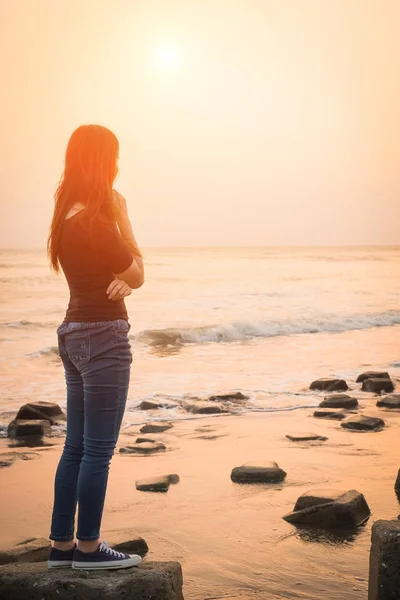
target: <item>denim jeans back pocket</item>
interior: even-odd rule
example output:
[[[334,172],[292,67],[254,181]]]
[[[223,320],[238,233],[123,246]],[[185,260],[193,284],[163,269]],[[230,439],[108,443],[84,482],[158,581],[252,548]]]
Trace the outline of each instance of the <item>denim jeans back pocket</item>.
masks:
[[[64,343],[68,357],[77,367],[82,366],[90,360],[90,340],[89,333],[84,330],[76,330],[68,332],[64,336]]]

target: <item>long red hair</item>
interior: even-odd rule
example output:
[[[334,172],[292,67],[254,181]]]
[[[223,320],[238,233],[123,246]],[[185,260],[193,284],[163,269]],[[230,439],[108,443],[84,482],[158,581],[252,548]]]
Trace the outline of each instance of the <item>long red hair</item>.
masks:
[[[69,211],[78,202],[84,205],[85,222],[90,229],[94,219],[98,218],[106,222],[111,226],[116,227],[120,216],[120,210],[113,191],[113,184],[118,171],[117,166],[119,150],[119,143],[117,137],[108,129],[99,125],[83,125],[74,131],[67,146],[64,171],[55,194],[55,206],[48,239],[47,249],[51,267],[57,274],[60,270],[59,256],[62,226]],[[140,255],[140,251],[136,248],[136,254]]]

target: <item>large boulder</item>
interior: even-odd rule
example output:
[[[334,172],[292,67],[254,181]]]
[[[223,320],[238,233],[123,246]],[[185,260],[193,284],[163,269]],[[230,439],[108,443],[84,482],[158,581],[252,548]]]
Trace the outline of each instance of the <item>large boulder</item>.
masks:
[[[154,423],[149,423],[141,427],[140,430],[141,433],[161,433],[166,431],[172,428],[174,426],[170,423],[166,422],[152,422]]]
[[[29,404],[26,404],[21,407],[18,412],[15,420],[46,420],[51,424],[49,425],[54,425],[55,423],[54,419],[39,411]]]
[[[290,440],[291,441],[299,442],[312,441],[325,441],[328,439],[327,437],[312,433],[293,433],[291,434],[286,434],[286,438]]]
[[[393,381],[391,379],[377,378],[370,378],[364,380],[362,384],[362,391],[378,394],[383,393],[381,392],[389,393],[393,392],[395,388]]]
[[[255,463],[246,463],[241,466],[234,468],[231,473],[231,478],[234,482],[241,483],[275,483],[283,481],[287,475],[285,471],[279,467],[276,462],[259,462]]]
[[[7,434],[9,438],[14,439],[22,437],[33,436],[41,437],[44,436],[50,436],[52,431],[50,424],[48,420],[12,420],[9,425]]]
[[[314,413],[314,417],[319,418],[331,419],[336,420],[341,420],[346,418],[346,414],[338,410],[330,409],[317,409]]]
[[[311,390],[332,392],[336,391],[340,392],[341,391],[347,391],[348,387],[347,383],[343,379],[327,378],[321,378],[311,383],[310,388]]]
[[[47,560],[51,545],[48,540],[41,538],[33,538],[22,542],[8,549],[0,550],[0,565],[2,565],[19,562],[28,562],[32,563]]]
[[[370,510],[366,501],[363,495],[355,490],[344,492],[331,492],[317,491],[308,493],[299,498],[296,504],[294,511],[284,516],[284,520],[294,525],[311,526],[323,529],[338,529],[353,528],[358,526],[365,522],[370,516]]]
[[[24,564],[7,565],[0,567],[0,599],[5,600],[117,600],[121,598],[125,600],[183,600],[182,589],[183,582],[181,565],[176,562],[160,563],[144,562],[140,567],[113,571],[82,571],[70,569],[48,570],[46,563]]]
[[[222,404],[217,402],[212,402],[200,401],[198,402],[185,403],[184,407],[187,411],[196,414],[218,414],[226,412],[225,408]]]
[[[377,378],[390,379],[390,376],[388,372],[372,371],[368,371],[360,374],[357,378],[356,382],[361,384],[364,380],[372,378]]]
[[[147,455],[156,453],[161,452],[166,450],[165,444],[158,442],[142,442],[144,443],[130,445],[125,447],[121,447],[119,451],[120,453],[124,454]]]
[[[319,406],[322,408],[329,408],[352,409],[358,407],[358,400],[345,394],[338,394],[326,396]]]
[[[372,529],[372,540],[370,556],[368,600],[399,600],[400,594],[400,527],[400,521],[396,520],[390,521],[385,521],[381,520],[374,523]]]
[[[385,425],[384,421],[379,418],[357,415],[357,416],[350,418],[346,420],[341,423],[341,427],[352,430],[361,431],[378,431],[382,429]]]
[[[386,396],[382,398],[377,401],[377,406],[379,407],[383,407],[393,409],[400,409],[400,394],[391,394],[393,395]]]

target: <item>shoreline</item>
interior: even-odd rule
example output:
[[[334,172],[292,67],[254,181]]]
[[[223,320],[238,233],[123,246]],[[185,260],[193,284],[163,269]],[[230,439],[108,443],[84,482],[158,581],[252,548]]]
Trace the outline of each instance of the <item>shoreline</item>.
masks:
[[[338,422],[313,418],[311,409],[300,409],[294,412],[248,413],[240,415],[222,415],[190,420],[175,421],[172,430],[149,436],[166,444],[168,451],[150,456],[119,455],[118,448],[135,442],[140,428],[131,427],[131,432],[122,431],[111,467],[102,534],[111,543],[135,534],[144,537],[150,548],[148,560],[177,560],[182,564],[184,575],[184,593],[186,600],[204,600],[208,598],[261,598],[267,600],[290,597],[332,600],[338,596],[343,600],[357,600],[367,587],[370,530],[374,520],[395,518],[400,511],[394,488],[399,462],[396,451],[400,424],[399,411],[378,410],[373,399],[367,398],[360,403],[360,413],[383,418],[387,424],[382,432],[360,433],[343,430]],[[10,467],[2,469],[2,495],[3,521],[1,547],[8,547],[30,537],[47,537],[52,503],[53,478],[64,439],[53,438],[54,446],[40,449],[30,448],[40,456],[31,461],[18,460]],[[327,534],[297,529],[282,520],[283,515],[291,511],[298,497],[309,490],[320,489],[356,489],[365,495],[372,514],[366,525],[344,539]],[[237,485],[230,480],[231,469],[246,462],[275,460],[288,474],[284,483],[269,485]],[[135,480],[176,472],[181,481],[164,494],[136,491]],[[309,431],[327,436],[327,442],[291,442],[284,437],[289,433]],[[2,443],[1,452],[11,451]],[[21,448],[14,451],[22,453],[28,449]]]

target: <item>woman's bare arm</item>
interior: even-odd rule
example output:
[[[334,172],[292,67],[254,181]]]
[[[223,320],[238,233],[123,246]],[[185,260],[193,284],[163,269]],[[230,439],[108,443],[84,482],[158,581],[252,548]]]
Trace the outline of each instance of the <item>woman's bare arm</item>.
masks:
[[[114,197],[120,209],[120,217],[118,220],[118,227],[122,237],[127,244],[131,248],[133,255],[133,261],[130,267],[122,273],[116,275],[117,278],[126,282],[132,289],[136,289],[142,286],[144,282],[144,266],[131,224],[128,213],[126,200],[123,196],[114,190]]]

